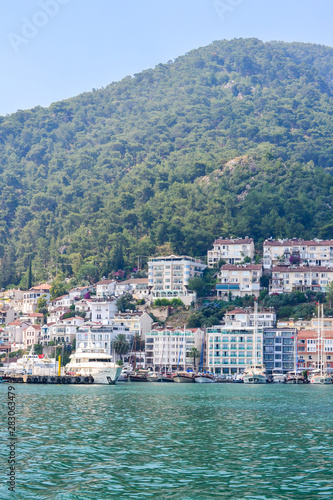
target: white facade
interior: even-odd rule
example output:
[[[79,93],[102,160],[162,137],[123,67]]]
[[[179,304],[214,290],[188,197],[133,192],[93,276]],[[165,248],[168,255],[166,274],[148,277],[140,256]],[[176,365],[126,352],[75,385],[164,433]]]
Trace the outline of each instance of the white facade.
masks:
[[[55,298],[56,299],[51,300],[48,307],[49,311],[51,311],[58,308],[59,307],[63,307],[70,308],[71,305],[74,304],[74,298],[71,298],[68,294],[63,296]]]
[[[127,327],[114,323],[107,325],[95,324],[90,322],[84,324],[77,330],[76,337],[76,345],[78,346],[83,342],[85,348],[87,346],[88,336],[89,331],[91,331],[91,340],[94,342],[99,343],[101,347],[105,348],[107,352],[114,356],[114,359],[117,360],[118,356],[114,353],[113,344],[114,338],[121,334],[126,335],[126,339],[129,343],[133,340],[133,335],[129,331]]]
[[[30,347],[35,344],[39,342],[41,335],[41,327],[38,325],[29,325],[29,327],[25,328],[22,333],[23,335],[22,342],[26,348]]]
[[[148,278],[141,278],[133,279],[135,278],[123,281],[116,282],[115,295],[118,297],[124,294],[128,293],[132,294],[134,298],[138,300],[149,297]]]
[[[309,241],[293,239],[294,240],[274,240],[268,239],[263,244],[263,265],[264,269],[270,269],[274,266],[291,264],[296,263],[301,265],[306,264],[310,266],[320,266],[333,267],[333,240],[315,240]]]
[[[245,257],[249,257],[252,261],[254,257],[254,243],[252,238],[239,239],[224,239],[220,238],[215,240],[213,244],[213,249],[207,252],[207,257],[208,267],[212,268],[217,264],[220,259],[224,259],[227,263],[232,264],[238,264],[242,262]]]
[[[94,289],[94,287],[92,286],[86,286],[82,287],[78,287],[71,289],[68,293],[70,299],[77,299],[84,298],[84,295],[88,293],[88,292],[92,292]]]
[[[17,310],[12,307],[8,306],[4,305],[6,306],[0,306],[0,325],[4,325],[10,322],[14,321],[18,318],[18,314]]]
[[[167,257],[155,257],[150,259],[148,263],[148,274],[149,286],[151,293],[153,299],[160,298],[164,298],[171,299],[177,297],[184,301],[184,297],[189,296],[191,300],[195,300],[195,294],[189,294],[188,289],[188,282],[191,277],[201,277],[204,270],[207,266],[198,259],[186,256],[179,256],[171,255]]]
[[[50,299],[50,285],[39,285],[37,286],[33,287],[28,291],[23,293],[23,298],[22,311],[25,315],[25,313],[32,313],[36,311],[37,307],[37,302],[39,298],[45,296],[47,303]]]
[[[221,267],[218,277],[219,281],[216,286],[217,296],[229,300],[230,293],[232,298],[237,296],[242,297],[246,295],[253,295],[257,297],[259,296],[260,288],[260,279],[262,275],[262,266],[253,264],[243,265],[234,265],[226,264]]]
[[[99,299],[97,300],[89,300],[90,314],[90,320],[93,322],[98,322],[104,325],[112,324],[114,316],[118,311],[116,304],[116,301],[112,301],[108,300]]]
[[[223,326],[214,326],[207,329],[207,357],[206,361],[209,371],[218,374],[232,375],[238,373],[242,373],[246,366],[250,366],[253,361],[253,346],[254,328],[244,328],[240,329],[230,328]],[[263,356],[262,329],[258,328],[257,337],[256,363],[262,363]]]
[[[254,328],[254,313],[253,309],[248,308],[246,309],[237,309],[230,311],[226,312],[224,318],[224,323],[226,327],[235,329],[250,328]],[[276,314],[273,310],[269,309],[266,310],[260,309],[257,314],[257,322],[258,328],[274,328],[276,324]]]
[[[104,279],[97,283],[96,284],[96,297],[99,298],[107,298],[115,295],[115,293],[117,282],[113,280]]]
[[[272,269],[272,276],[269,291],[270,294],[277,293],[288,293],[294,291],[304,291],[308,290],[325,292],[326,287],[333,279],[333,269],[322,267],[306,267],[277,267]]]
[[[168,371],[183,370],[189,368],[194,368],[194,361],[188,355],[192,348],[196,348],[201,353],[202,341],[204,332],[200,329],[185,329],[170,329],[165,329],[155,329],[146,335],[145,351],[146,355],[146,368],[152,368],[157,371]],[[198,368],[199,359],[196,359],[196,365]]]

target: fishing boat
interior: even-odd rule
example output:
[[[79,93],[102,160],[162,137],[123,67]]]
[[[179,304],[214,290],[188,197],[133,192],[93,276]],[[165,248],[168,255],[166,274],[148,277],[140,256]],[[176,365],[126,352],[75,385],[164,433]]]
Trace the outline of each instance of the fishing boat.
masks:
[[[91,340],[91,332],[89,332],[87,345],[85,348],[83,343],[81,343],[75,353],[71,354],[70,361],[65,368],[65,372],[72,374],[78,377],[91,377],[95,384],[99,384],[108,385],[116,383],[122,371],[122,367],[117,365],[112,359],[111,355],[107,353],[106,349],[102,348],[98,343],[93,343]]]
[[[128,380],[131,382],[148,382],[148,378],[149,370],[140,369],[138,370],[133,372],[128,375]]]
[[[194,382],[199,383],[215,383],[216,381],[214,375],[209,373],[198,373],[198,374],[194,376]]]
[[[318,326],[317,349],[317,364],[318,368],[312,371],[309,375],[309,380],[310,384],[323,384],[327,385],[332,383],[332,379],[330,375],[324,370],[324,354],[325,350],[324,345],[324,338],[323,319],[324,315],[323,310],[323,304],[318,304]]]
[[[162,373],[161,376],[161,382],[166,383],[174,382],[174,380],[171,373]]]
[[[282,369],[276,368],[272,370],[272,383],[285,383],[286,381],[286,375],[284,374]]]
[[[172,375],[173,381],[177,383],[193,383],[194,381],[194,373],[192,372],[176,372],[176,373]]]
[[[245,368],[243,376],[243,383],[248,384],[264,384],[267,382],[265,369],[262,363],[257,361],[257,324],[258,306],[257,301],[255,301],[254,312],[254,319],[253,342],[253,349],[252,364]],[[261,349],[262,347],[262,337],[261,339]]]

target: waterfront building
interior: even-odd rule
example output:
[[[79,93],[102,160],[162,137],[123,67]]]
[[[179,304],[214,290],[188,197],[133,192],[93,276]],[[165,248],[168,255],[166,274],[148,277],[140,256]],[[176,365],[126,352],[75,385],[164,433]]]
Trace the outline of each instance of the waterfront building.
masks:
[[[317,239],[308,241],[297,239],[288,240],[290,239],[278,240],[268,239],[263,242],[263,265],[264,269],[270,270],[273,266],[293,264],[316,266],[333,267],[333,240],[321,240]]]
[[[226,264],[221,267],[218,277],[219,282],[216,285],[217,296],[227,300],[237,297],[243,297],[246,295],[253,295],[259,298],[260,284],[260,279],[262,275],[262,266],[253,264],[237,265]]]
[[[201,277],[206,266],[201,260],[186,256],[179,256],[171,255],[167,257],[154,257],[149,260],[148,265],[148,274],[150,293],[153,300],[157,298],[165,298],[167,299],[178,298],[183,301],[185,305],[189,305],[196,300],[196,294],[188,292],[188,282],[191,277]]]
[[[298,291],[304,292],[308,290],[313,291],[321,291],[325,292],[327,286],[333,279],[333,269],[326,267],[312,267],[308,266],[298,267],[279,267],[272,268],[272,276],[269,291],[270,294],[281,293],[286,293]]]
[[[171,372],[178,369],[181,370],[188,368],[194,369],[194,359],[189,357],[190,350],[195,347],[201,354],[202,342],[204,333],[202,329],[198,328],[191,329],[169,328],[156,328],[146,335],[145,351],[146,357],[146,368],[151,368],[158,372],[165,371]],[[196,367],[198,368],[199,359],[196,359]]]
[[[244,372],[245,367],[253,364],[253,345],[254,327],[240,328],[235,328],[218,325],[207,328],[206,359],[206,364],[210,372],[217,374],[232,375]],[[257,332],[256,347],[257,345],[256,360],[256,364],[262,364],[263,360],[263,347],[262,338],[263,332],[262,328],[258,328]]]
[[[317,361],[321,358],[320,352],[322,349],[323,359],[323,370],[333,374],[333,330],[329,330],[324,327],[323,332],[323,346],[318,340],[318,330],[302,330],[298,332],[297,339],[297,354],[298,366],[300,370],[311,370],[320,368],[320,362]]]
[[[254,309],[249,307],[244,309],[240,308],[225,312],[224,323],[226,327],[236,328],[254,327]],[[268,328],[276,326],[276,314],[273,309],[269,308],[269,309],[260,308],[257,314],[257,322],[258,328]]]
[[[215,240],[213,244],[213,249],[207,252],[207,257],[208,267],[212,268],[213,267],[218,264],[219,260],[223,259],[229,264],[239,264],[243,261],[245,257],[249,257],[252,261],[254,257],[254,242],[252,238],[247,237],[244,239],[240,238],[232,239],[226,239],[220,238]]]
[[[271,375],[274,369],[281,370],[285,374],[294,369],[295,348],[296,342],[297,332],[296,328],[288,328],[284,329],[278,328],[265,328],[263,332],[263,359],[267,375]]]

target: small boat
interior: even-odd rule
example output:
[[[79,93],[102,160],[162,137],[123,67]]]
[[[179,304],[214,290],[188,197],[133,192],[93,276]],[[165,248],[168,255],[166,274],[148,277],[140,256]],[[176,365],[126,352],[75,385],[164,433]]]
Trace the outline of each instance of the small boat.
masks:
[[[161,374],[161,382],[166,383],[174,382],[174,380],[171,373],[163,373],[165,374]]]
[[[309,380],[310,384],[322,384],[327,385],[332,383],[332,379],[330,375],[327,373],[323,373],[323,371],[321,370],[314,370],[313,372],[309,374]]]
[[[148,378],[149,370],[147,370],[139,369],[139,370],[129,374],[128,376],[128,380],[131,382],[148,382]]]
[[[162,375],[158,373],[150,372],[147,376],[148,382],[161,382],[162,380]]]
[[[194,373],[192,372],[178,372],[172,375],[173,378],[173,381],[177,383],[193,383],[194,381]]]
[[[284,374],[282,369],[280,369],[276,368],[272,370],[272,383],[285,383],[286,381],[286,375]]]
[[[199,383],[215,383],[216,381],[213,374],[207,373],[202,373],[194,376],[194,382]]]
[[[306,382],[303,376],[295,370],[287,373],[286,382],[288,384],[302,384],[306,383]]]
[[[264,384],[267,382],[266,377],[266,375],[262,368],[263,367],[251,367],[246,371],[244,372],[243,381],[246,384]]]

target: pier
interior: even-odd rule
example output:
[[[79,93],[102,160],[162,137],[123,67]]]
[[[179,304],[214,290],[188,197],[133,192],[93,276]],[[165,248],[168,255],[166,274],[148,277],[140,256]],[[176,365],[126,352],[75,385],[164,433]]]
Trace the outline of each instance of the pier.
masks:
[[[53,375],[49,376],[43,375],[37,375],[26,374],[22,375],[6,375],[2,378],[4,382],[15,383],[40,384],[52,384],[77,385],[81,384],[88,385],[94,384],[94,378],[90,376],[79,376],[61,375],[63,376]]]

